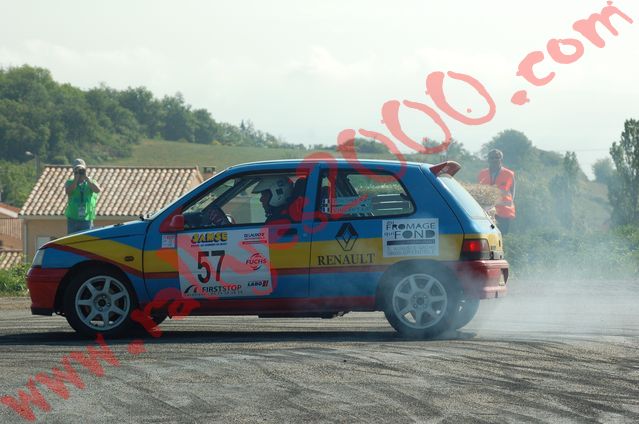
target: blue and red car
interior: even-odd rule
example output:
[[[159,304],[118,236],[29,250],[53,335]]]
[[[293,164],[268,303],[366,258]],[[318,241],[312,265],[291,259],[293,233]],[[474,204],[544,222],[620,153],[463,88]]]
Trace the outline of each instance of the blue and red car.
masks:
[[[169,315],[258,315],[262,317],[335,317],[351,311],[383,311],[393,328],[408,337],[433,337],[445,331],[464,327],[475,315],[480,299],[502,297],[506,292],[509,264],[504,260],[501,234],[484,210],[453,177],[460,167],[454,161],[435,165],[386,161],[356,161],[285,160],[243,164],[228,168],[158,212],[134,222],[91,230],[51,241],[38,250],[27,278],[33,315],[63,314],[73,328],[84,335],[122,336],[139,324],[141,313],[157,325]]]

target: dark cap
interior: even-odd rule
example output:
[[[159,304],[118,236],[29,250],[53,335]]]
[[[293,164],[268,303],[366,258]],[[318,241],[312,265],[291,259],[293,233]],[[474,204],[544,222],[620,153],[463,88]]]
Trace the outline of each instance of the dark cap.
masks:
[[[73,161],[72,166],[74,171],[78,169],[86,169],[86,164],[84,160],[79,158],[78,158]]]

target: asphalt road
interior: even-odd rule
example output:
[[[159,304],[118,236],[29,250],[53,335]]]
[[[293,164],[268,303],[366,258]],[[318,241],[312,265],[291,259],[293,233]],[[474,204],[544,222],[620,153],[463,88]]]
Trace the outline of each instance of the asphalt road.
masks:
[[[32,405],[36,421],[58,423],[83,422],[373,422],[605,422],[639,423],[639,282],[512,282],[508,297],[483,303],[476,319],[461,331],[433,341],[410,341],[399,338],[379,313],[355,313],[331,320],[307,319],[260,319],[253,317],[192,317],[162,324],[162,337],[106,341],[117,365],[102,362],[102,377],[71,361],[84,387],[70,385],[65,400],[41,383],[36,384],[50,410],[44,411]],[[0,396],[14,395],[39,373],[49,372],[73,351],[83,352],[96,343],[76,337],[63,318],[31,317],[27,309],[28,301],[0,299]],[[0,423],[28,422],[10,408],[0,403]]]

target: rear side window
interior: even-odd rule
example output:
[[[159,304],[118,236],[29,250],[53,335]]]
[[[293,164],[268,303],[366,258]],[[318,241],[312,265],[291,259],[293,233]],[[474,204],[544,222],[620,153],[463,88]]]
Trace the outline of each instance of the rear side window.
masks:
[[[462,185],[449,175],[443,174],[438,177],[441,182],[446,186],[469,216],[474,219],[488,219],[486,212],[484,210],[475,199]]]
[[[333,170],[325,170],[322,174],[318,206],[319,210],[331,220],[338,219],[363,218],[368,217],[386,217],[411,214],[415,211],[413,202],[401,183],[391,174],[376,172],[361,173],[357,171]]]

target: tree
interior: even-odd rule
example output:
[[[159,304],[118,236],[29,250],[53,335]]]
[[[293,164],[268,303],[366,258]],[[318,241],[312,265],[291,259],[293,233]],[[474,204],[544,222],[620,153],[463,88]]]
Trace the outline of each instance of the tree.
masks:
[[[569,230],[573,228],[574,220],[574,200],[578,191],[578,177],[580,173],[580,169],[575,152],[567,152],[563,160],[562,173],[554,177],[551,181],[550,186],[555,202],[555,212],[562,226]]]
[[[365,154],[383,154],[388,153],[388,149],[385,145],[381,143],[371,139],[359,138],[356,137],[354,140],[354,147],[357,152]]]
[[[104,86],[99,87],[101,88],[92,89],[86,92],[84,96],[89,105],[98,118],[98,124],[110,133],[116,133],[120,142],[126,144],[138,143],[141,133],[141,128],[134,114],[128,109],[122,106],[118,100],[119,94],[117,91]]]
[[[511,229],[513,233],[521,233],[535,230],[557,228],[559,224],[554,206],[554,197],[549,188],[549,183],[540,183],[539,175],[526,172],[521,172],[516,175],[516,193],[515,202],[517,210],[517,216],[514,221]]]
[[[118,94],[118,99],[121,105],[133,113],[133,114],[142,128],[146,136],[152,138],[156,137],[160,132],[163,120],[161,103],[155,99],[151,91],[144,87],[130,88]]]
[[[530,139],[523,133],[514,129],[510,129],[501,132],[494,137],[491,141],[483,145],[481,151],[482,155],[486,156],[489,151],[493,149],[498,149],[502,151],[504,155],[504,165],[514,170],[520,170],[528,167],[530,162],[537,162],[536,152]]]
[[[613,222],[620,225],[633,224],[639,223],[639,205],[638,201],[639,195],[639,121],[632,119],[624,121],[624,130],[621,135],[619,142],[613,142],[610,153],[616,169],[615,177],[610,180],[608,184],[609,192],[609,199],[613,208],[612,217]]]
[[[194,141],[197,143],[209,144],[215,139],[217,132],[217,127],[209,112],[205,109],[198,109],[193,112],[194,124]]]
[[[35,169],[32,163],[18,164],[0,160],[0,190],[2,190],[2,201],[15,206],[21,206],[26,200],[36,179]]]
[[[188,142],[194,142],[194,126],[193,117],[190,110],[190,105],[186,105],[182,93],[177,93],[174,97],[165,96],[161,102],[164,116],[164,125],[161,132],[163,138],[172,141],[185,140]]]
[[[603,158],[598,160],[592,165],[592,169],[595,176],[595,181],[602,184],[607,184],[613,178],[615,170],[614,169],[613,164],[610,158]]]

